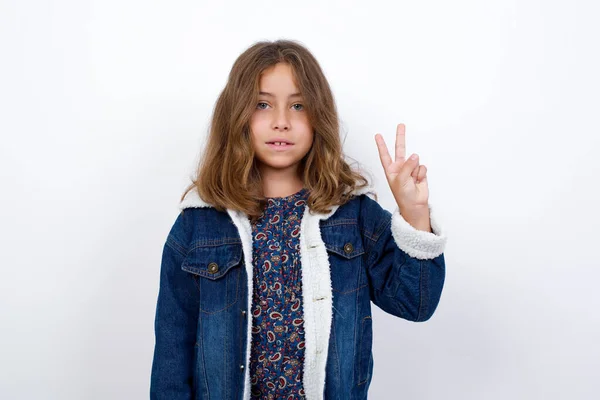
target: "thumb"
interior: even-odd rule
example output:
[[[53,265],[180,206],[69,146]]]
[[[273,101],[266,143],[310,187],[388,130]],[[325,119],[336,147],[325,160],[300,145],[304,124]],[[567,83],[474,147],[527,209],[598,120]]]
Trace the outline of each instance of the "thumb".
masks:
[[[412,172],[419,166],[419,158],[417,154],[412,154],[411,157],[406,160],[400,172],[400,177],[402,182],[404,182],[408,180],[411,176]]]

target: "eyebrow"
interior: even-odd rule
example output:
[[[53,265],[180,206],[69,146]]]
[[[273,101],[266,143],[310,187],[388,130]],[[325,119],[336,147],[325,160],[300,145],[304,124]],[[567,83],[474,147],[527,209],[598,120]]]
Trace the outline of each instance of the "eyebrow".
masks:
[[[260,91],[259,94],[260,95],[272,97],[276,97],[271,93],[267,92],[264,92]],[[301,93],[294,93],[290,95],[289,94],[288,98],[297,97],[302,97]]]

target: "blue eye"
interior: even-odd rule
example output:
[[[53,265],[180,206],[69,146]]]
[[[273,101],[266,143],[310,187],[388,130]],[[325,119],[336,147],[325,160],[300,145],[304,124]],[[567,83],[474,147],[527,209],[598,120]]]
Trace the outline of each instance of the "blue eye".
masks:
[[[304,107],[302,104],[298,103],[296,104],[295,104],[291,107],[295,107],[295,109],[297,111],[301,111],[305,108]],[[264,102],[259,102],[256,108],[259,109],[264,110],[268,104]],[[266,106],[264,107],[260,106],[262,105]],[[299,108],[298,108],[295,106],[299,106]]]

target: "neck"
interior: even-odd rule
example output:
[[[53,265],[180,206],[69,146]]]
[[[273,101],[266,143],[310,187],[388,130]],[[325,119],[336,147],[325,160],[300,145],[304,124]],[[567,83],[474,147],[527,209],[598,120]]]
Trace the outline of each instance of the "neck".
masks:
[[[296,181],[292,182],[288,180],[282,180],[280,181],[270,181],[267,185],[267,182],[263,182],[263,193],[265,197],[286,197],[296,193],[301,190],[304,186],[301,181]]]
[[[298,175],[296,170],[276,170],[270,169],[261,171],[263,186],[263,193],[265,197],[286,197],[296,193],[301,190],[304,186],[302,179]]]

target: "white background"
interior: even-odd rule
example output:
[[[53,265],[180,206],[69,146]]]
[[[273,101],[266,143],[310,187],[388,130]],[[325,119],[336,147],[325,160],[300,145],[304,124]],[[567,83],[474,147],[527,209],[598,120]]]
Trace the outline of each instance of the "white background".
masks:
[[[153,324],[162,246],[178,212],[178,200],[196,165],[213,106],[236,57],[256,40],[284,38],[301,41],[317,56],[333,88],[340,113],[347,154],[372,173],[382,206],[391,211],[395,205],[379,162],[374,133],[382,133],[391,148],[399,121],[407,125],[407,153],[418,153],[429,172],[430,197],[449,236],[446,252],[447,276],[443,297],[432,320],[418,324],[395,318],[374,307],[374,370],[370,399],[593,399],[600,390],[599,201],[599,36],[597,3],[580,1],[363,1],[239,2],[99,0],[44,1],[4,0],[0,1],[0,232],[1,236],[0,397],[6,399],[147,399],[154,340]]]

